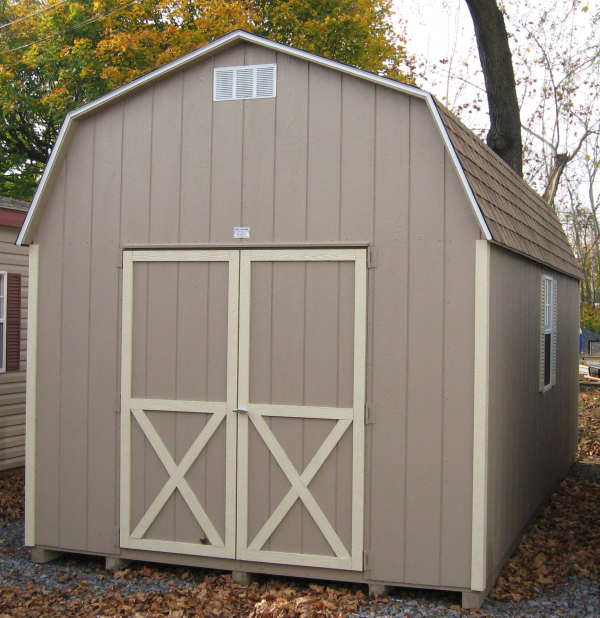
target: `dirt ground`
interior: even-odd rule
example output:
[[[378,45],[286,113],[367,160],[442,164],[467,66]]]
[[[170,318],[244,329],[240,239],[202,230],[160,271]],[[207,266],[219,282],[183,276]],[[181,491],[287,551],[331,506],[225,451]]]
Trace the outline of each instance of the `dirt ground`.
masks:
[[[77,593],[80,582],[73,583],[73,589],[41,590],[32,585],[21,587],[0,582],[0,618],[21,618],[71,616],[131,616],[135,618],[162,616],[173,618],[204,616],[211,618],[343,618],[369,605],[365,587],[296,583],[284,579],[262,582],[243,589],[232,581],[230,576],[198,570],[194,575],[186,571],[179,579],[191,581],[192,586],[125,595],[114,588],[94,594]],[[580,435],[577,462],[569,475],[560,485],[523,539],[514,555],[504,570],[491,596],[500,601],[520,602],[550,593],[573,576],[592,581],[600,579],[600,388],[582,391],[580,398]],[[24,482],[22,475],[18,473],[0,479],[0,522],[16,522],[23,518]],[[134,563],[131,567],[113,575],[123,580],[169,580],[169,568]],[[477,609],[467,614],[487,615]]]

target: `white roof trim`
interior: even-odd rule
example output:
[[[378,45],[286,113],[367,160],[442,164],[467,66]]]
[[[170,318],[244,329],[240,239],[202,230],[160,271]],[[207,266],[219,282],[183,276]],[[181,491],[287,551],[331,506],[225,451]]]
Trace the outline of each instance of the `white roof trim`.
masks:
[[[241,30],[237,30],[214,41],[125,85],[120,87],[93,101],[68,113],[64,121],[28,213],[16,242],[17,245],[27,245],[31,243],[35,229],[35,224],[41,215],[40,208],[46,193],[50,188],[50,179],[62,148],[68,143],[74,121],[87,114],[121,98],[130,92],[153,82],[172,72],[182,69],[200,59],[214,54],[224,47],[236,41],[245,41],[354,76],[425,100],[435,120],[467,194],[482,230],[487,240],[493,240],[489,229],[469,184],[431,94],[421,89],[344,64],[257,36]]]

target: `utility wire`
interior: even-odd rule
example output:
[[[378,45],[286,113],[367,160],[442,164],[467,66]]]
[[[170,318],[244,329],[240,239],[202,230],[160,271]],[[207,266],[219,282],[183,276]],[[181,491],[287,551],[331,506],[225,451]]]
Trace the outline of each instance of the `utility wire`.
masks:
[[[60,35],[67,33],[105,18],[113,14],[114,13],[124,9],[138,1],[139,0],[131,0],[131,1],[104,14],[96,16],[85,21],[56,33],[47,36],[41,39],[31,42],[6,50],[0,50],[0,55],[23,49],[36,44],[41,43]]]
[[[6,23],[1,25],[0,26],[0,30],[8,27],[20,22],[28,19],[38,14],[51,10],[60,5],[64,4],[68,0],[60,0],[60,1],[50,6],[44,8],[25,16]]]

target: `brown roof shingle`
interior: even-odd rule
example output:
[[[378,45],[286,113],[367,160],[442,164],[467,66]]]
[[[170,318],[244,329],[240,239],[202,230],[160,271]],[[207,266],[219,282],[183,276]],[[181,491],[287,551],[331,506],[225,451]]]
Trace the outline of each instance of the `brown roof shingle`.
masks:
[[[30,206],[30,203],[2,196],[0,196],[0,207],[9,209],[13,210],[17,210],[27,212]]]
[[[575,277],[581,279],[582,272],[557,215],[536,192],[481,140],[464,125],[446,108],[436,101],[440,114],[463,169],[491,233],[493,240],[509,248]]]

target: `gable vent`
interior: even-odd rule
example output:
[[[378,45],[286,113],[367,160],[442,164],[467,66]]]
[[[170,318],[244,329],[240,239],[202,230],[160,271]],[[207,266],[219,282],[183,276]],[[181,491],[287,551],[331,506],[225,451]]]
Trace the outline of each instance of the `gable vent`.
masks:
[[[270,65],[256,65],[236,67],[228,67],[214,68],[214,101],[276,97],[276,64]]]

